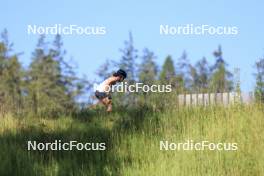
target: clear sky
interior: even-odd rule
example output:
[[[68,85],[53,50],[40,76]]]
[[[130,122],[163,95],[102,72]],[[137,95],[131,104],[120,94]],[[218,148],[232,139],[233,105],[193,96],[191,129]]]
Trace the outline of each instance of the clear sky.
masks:
[[[189,60],[193,63],[205,56],[211,64],[215,61],[212,53],[221,43],[223,51],[223,56],[229,65],[231,71],[236,67],[241,68],[241,82],[242,90],[249,91],[254,87],[253,66],[255,61],[264,55],[264,36],[262,32],[264,31],[263,14],[264,1],[258,0],[245,1],[237,0],[231,1],[227,0],[217,1],[177,0],[152,1],[148,0],[142,1],[124,1],[118,0],[106,1],[95,0],[91,1],[87,0],[64,1],[60,0],[47,0],[43,1],[31,0],[1,0],[0,22],[0,31],[7,27],[10,39],[14,44],[14,48],[16,52],[24,52],[20,59],[24,66],[27,66],[30,60],[31,54],[36,44],[38,37],[37,35],[28,35],[27,30],[27,25],[42,25],[50,26],[56,24],[69,25],[74,24],[80,26],[106,26],[107,35],[101,36],[62,36],[68,57],[72,56],[74,60],[78,65],[78,73],[87,75],[92,81],[96,70],[107,58],[117,60],[122,56],[118,49],[124,47],[124,40],[128,39],[128,34],[131,30],[133,34],[135,47],[141,51],[146,46],[158,56],[157,60],[160,66],[168,54],[172,55],[175,60],[186,50]],[[174,26],[189,24],[193,24],[197,25],[204,24],[220,26],[237,26],[240,34],[232,36],[228,35],[222,36],[201,36],[187,35],[165,36],[160,35],[159,28],[161,24],[166,24]]]

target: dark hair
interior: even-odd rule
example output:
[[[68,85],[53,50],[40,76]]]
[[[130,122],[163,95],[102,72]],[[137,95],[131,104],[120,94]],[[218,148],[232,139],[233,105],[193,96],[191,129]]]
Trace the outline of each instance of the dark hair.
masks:
[[[127,74],[124,70],[120,69],[118,71],[113,74],[113,76],[117,77],[115,76],[121,76],[125,79],[127,76]]]
[[[116,72],[112,75],[116,77],[119,76]]]

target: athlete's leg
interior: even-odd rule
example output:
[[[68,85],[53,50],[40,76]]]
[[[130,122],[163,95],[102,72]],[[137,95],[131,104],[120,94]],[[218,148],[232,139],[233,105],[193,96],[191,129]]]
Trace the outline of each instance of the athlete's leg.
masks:
[[[107,108],[107,112],[111,112],[112,110],[112,101],[113,100],[109,99],[109,97],[107,97],[101,100],[101,101]]]
[[[107,112],[112,112],[112,103],[109,103],[107,108]]]

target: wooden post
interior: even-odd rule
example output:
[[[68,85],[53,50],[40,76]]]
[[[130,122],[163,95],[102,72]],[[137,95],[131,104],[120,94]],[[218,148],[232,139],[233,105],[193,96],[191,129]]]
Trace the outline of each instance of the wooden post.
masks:
[[[180,94],[179,96],[178,94],[178,102],[180,106],[183,106],[185,104],[185,100],[183,99],[185,99],[185,95],[184,94]]]
[[[190,94],[186,94],[185,99],[185,105],[190,106],[191,104],[191,95]]]
[[[197,105],[197,94],[191,94],[191,99],[192,103],[191,104],[195,106]]]
[[[228,92],[227,94],[226,92],[222,94],[223,98],[223,105],[226,106],[229,104],[228,96]]]
[[[222,93],[216,93],[216,104],[222,104],[223,102]]]
[[[203,94],[198,94],[197,98],[198,96],[197,101],[198,99],[197,103],[198,101],[198,105],[203,106],[204,104],[204,99]]]
[[[204,93],[204,105],[207,106],[208,106],[210,102],[209,95],[207,92],[205,95]]]
[[[216,104],[216,100],[215,95],[214,93],[210,93],[210,105],[215,105]]]

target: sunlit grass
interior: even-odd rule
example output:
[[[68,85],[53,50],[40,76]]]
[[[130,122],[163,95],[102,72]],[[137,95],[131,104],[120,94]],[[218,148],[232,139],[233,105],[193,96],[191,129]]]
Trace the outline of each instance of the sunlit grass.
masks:
[[[263,105],[253,105],[247,106],[235,105],[231,107],[183,107],[171,109],[164,112],[155,112],[140,110],[121,111],[110,114],[99,112],[85,115],[81,118],[75,117],[61,117],[56,119],[31,117],[15,117],[10,114],[1,117],[0,130],[0,156],[1,160],[0,171],[0,175],[115,175],[149,175],[153,176],[157,175],[262,175],[264,171],[263,167],[264,163],[264,118]],[[102,152],[92,151],[73,151],[69,152],[63,151],[27,151],[26,144],[27,140],[47,141],[52,143],[56,138],[64,141],[77,140],[80,142],[97,141],[107,142],[107,150]],[[167,140],[173,142],[182,142],[189,140],[199,141],[206,140],[212,142],[229,142],[238,144],[238,151],[211,151],[207,150],[201,151],[160,151],[158,143],[162,140]]]

